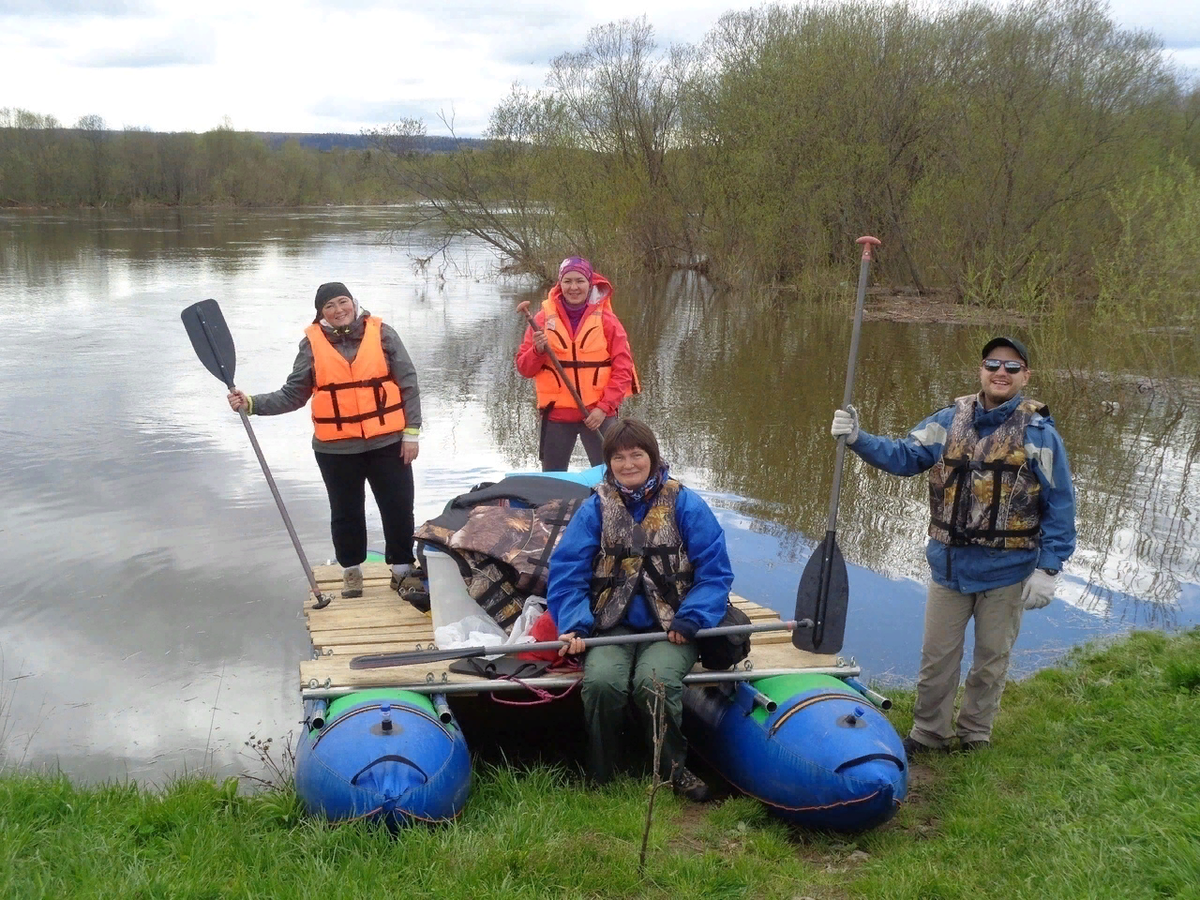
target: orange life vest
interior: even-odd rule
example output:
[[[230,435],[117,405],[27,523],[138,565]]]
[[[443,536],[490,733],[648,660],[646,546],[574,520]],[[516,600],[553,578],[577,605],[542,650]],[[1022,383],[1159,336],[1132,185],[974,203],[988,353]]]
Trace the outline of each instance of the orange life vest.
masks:
[[[389,371],[381,340],[381,318],[368,316],[363,337],[353,363],[348,361],[329,341],[319,323],[305,329],[314,357],[314,388],[311,409],[316,439],[326,441],[353,438],[368,438],[402,431],[405,426],[401,389]]]
[[[580,321],[574,335],[570,334],[570,323],[561,318],[554,298],[556,289],[543,301],[544,329],[551,350],[558,358],[567,377],[572,380],[585,406],[591,409],[601,400],[612,373],[612,361],[603,327],[604,311],[612,312],[611,293],[606,293],[601,300],[592,304]],[[538,408],[556,407],[575,408],[575,401],[551,363],[547,362],[535,377],[536,400]],[[641,392],[635,368],[631,375],[631,382],[622,399]]]

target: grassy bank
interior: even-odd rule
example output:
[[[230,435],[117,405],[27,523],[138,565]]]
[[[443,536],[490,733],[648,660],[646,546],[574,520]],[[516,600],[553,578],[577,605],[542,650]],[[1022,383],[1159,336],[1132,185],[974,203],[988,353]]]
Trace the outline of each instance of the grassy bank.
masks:
[[[1182,635],[1138,634],[1111,647],[1077,652],[1065,665],[1009,687],[992,751],[922,760],[913,769],[910,801],[884,829],[852,838],[796,832],[767,817],[756,803],[743,799],[697,808],[660,795],[645,878],[637,872],[646,785],[627,780],[604,792],[583,791],[560,769],[488,770],[477,776],[468,810],[452,827],[410,829],[397,838],[364,824],[331,827],[304,818],[289,791],[239,797],[236,782],[181,781],[159,795],[122,785],[79,790],[64,779],[13,775],[0,779],[0,897],[181,897],[674,897],[948,898],[955,897],[1195,897],[1200,878],[1200,630]],[[911,715],[911,697],[898,696],[893,722],[903,732]]]

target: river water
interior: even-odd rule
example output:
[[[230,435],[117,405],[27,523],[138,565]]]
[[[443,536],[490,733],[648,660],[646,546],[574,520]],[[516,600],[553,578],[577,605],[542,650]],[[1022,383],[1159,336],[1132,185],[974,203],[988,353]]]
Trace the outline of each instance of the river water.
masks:
[[[317,283],[342,279],[368,309],[398,329],[419,371],[425,423],[416,471],[417,522],[437,514],[446,500],[480,481],[536,465],[536,421],[531,389],[510,363],[523,329],[514,304],[539,297],[525,281],[496,276],[497,259],[481,244],[466,242],[422,265],[438,243],[404,208],[286,212],[0,212],[0,300],[7,322],[0,334],[0,563],[0,763],[61,770],[82,781],[131,778],[161,784],[178,773],[201,771],[221,776],[262,770],[247,740],[288,737],[300,719],[297,666],[310,652],[301,612],[305,579],[241,425],[225,404],[223,387],[197,361],[178,317],[185,305],[210,296],[219,300],[237,345],[237,384],[251,393],[276,389],[289,372]],[[653,423],[675,475],[705,493],[727,529],[739,593],[787,614],[805,561],[825,528],[835,446],[826,428],[843,389],[856,272],[848,272],[844,303],[834,309],[783,299],[725,294],[692,276],[617,284],[616,308],[629,330],[645,391],[626,410]],[[1032,345],[1034,379],[1028,391],[1050,405],[1068,447],[1079,493],[1079,551],[1068,564],[1054,604],[1025,618],[1014,664],[1015,677],[1053,662],[1072,645],[1132,628],[1178,628],[1200,623],[1200,491],[1190,473],[1200,449],[1195,335],[1112,333],[1076,326],[1051,334],[1014,329]],[[913,683],[923,625],[925,482],[875,473],[848,453],[837,536],[850,570],[851,602],[843,653],[883,686]],[[854,394],[867,431],[898,435],[953,397],[976,389],[977,349],[991,332],[1011,330],[998,315],[992,327],[867,321]],[[324,490],[311,453],[308,416],[251,420],[311,561],[332,557]],[[373,543],[382,543],[377,514],[368,503]]]

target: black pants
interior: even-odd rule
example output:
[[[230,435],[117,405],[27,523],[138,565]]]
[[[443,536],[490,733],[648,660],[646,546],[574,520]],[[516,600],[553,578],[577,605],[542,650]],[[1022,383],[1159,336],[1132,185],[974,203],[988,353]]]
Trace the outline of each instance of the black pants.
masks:
[[[591,465],[594,466],[604,462],[602,451],[603,435],[616,417],[606,417],[598,431],[589,430],[582,422],[554,422],[543,416],[540,437],[540,456],[543,471],[566,471],[577,437],[582,443]]]
[[[367,554],[367,533],[365,511],[365,483],[369,483],[381,515],[385,541],[385,559],[388,564],[413,564],[414,488],[412,469],[401,459],[401,441],[378,449],[356,454],[334,454],[314,452],[327,490],[331,511],[331,535],[338,563],[344,567],[362,564]]]

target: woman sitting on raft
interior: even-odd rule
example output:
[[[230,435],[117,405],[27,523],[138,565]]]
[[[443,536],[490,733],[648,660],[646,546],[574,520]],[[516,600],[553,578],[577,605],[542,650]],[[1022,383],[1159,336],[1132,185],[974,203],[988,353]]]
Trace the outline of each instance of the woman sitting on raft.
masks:
[[[669,476],[652,429],[638,419],[619,419],[609,430],[603,444],[606,478],[573,516],[550,560],[547,605],[566,644],[560,655],[584,654],[583,637],[666,631],[667,640],[595,647],[585,650],[582,696],[589,739],[588,772],[600,784],[610,781],[622,756],[622,731],[631,703],[653,747],[652,704],[656,679],[665,689],[666,728],[661,750],[660,775],[670,781],[676,794],[701,803],[711,798],[710,788],[685,766],[687,746],[682,731],[682,680],[697,661],[696,630],[718,625],[725,612],[733,577],[723,530],[704,500]]]

